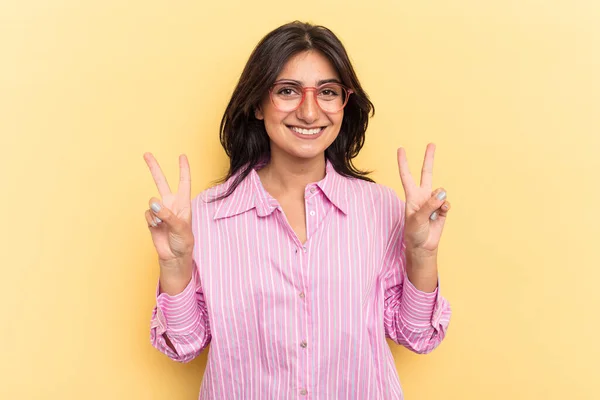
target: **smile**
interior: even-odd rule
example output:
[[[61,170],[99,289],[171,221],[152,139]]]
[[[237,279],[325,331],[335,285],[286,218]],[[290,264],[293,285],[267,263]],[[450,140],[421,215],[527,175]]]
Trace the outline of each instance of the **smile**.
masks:
[[[301,128],[293,126],[288,126],[288,127],[296,136],[304,138],[308,138],[313,139],[318,137],[325,129],[325,127],[307,128],[309,129],[303,128]]]

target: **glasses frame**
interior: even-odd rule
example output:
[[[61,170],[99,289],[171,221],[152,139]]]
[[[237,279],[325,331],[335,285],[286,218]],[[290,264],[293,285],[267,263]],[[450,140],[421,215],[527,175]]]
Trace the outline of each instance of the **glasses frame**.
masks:
[[[285,112],[293,112],[299,109],[305,100],[307,91],[313,91],[313,95],[315,102],[321,111],[328,114],[333,114],[338,112],[344,109],[347,104],[351,94],[355,92],[346,86],[338,82],[328,82],[323,84],[316,87],[306,87],[302,86],[295,82],[283,80],[274,82],[269,89],[269,94],[271,101],[273,105],[278,111]],[[293,86],[301,88],[302,92],[302,97],[297,107],[291,110],[283,110],[278,107],[275,103],[273,96],[273,91],[275,86],[283,83],[288,83]],[[318,91],[322,88],[333,84],[341,86],[343,90],[345,90],[347,94],[344,103],[339,110],[335,111],[325,111],[320,105],[317,96]]]

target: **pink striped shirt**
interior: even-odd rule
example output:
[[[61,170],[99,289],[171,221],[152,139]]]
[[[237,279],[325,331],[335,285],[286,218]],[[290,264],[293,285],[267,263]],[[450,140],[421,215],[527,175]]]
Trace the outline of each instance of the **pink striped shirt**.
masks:
[[[404,399],[393,357],[385,337],[418,353],[428,353],[438,346],[446,334],[451,312],[448,301],[439,294],[439,285],[432,294],[418,291],[406,277],[403,240],[404,204],[389,187],[339,175],[327,160],[325,179],[305,187],[307,241],[302,244],[288,223],[277,201],[266,192],[255,169],[228,198],[214,202],[205,201],[228,188],[233,179],[203,192],[192,200],[193,231],[195,239],[193,276],[185,291],[172,297],[157,290],[157,305],[153,311],[151,325],[151,343],[173,360],[184,362],[192,360],[210,343],[208,361],[199,395],[199,399]],[[173,351],[166,343],[164,335],[168,337],[178,352]]]

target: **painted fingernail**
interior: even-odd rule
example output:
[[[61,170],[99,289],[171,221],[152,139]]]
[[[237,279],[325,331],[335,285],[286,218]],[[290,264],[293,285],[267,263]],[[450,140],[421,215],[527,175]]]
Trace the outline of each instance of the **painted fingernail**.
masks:
[[[157,213],[159,212],[161,208],[160,204],[159,204],[155,202],[151,204],[151,207],[154,212]]]
[[[431,214],[430,219],[432,220],[436,220],[438,216],[437,211],[435,211]]]
[[[446,197],[446,192],[444,191],[442,191],[438,193],[436,197],[437,197],[438,200],[444,200]]]
[[[156,217],[155,216],[155,220],[157,224],[160,224],[162,221],[160,218]]]
[[[445,203],[442,207],[442,209],[446,211],[447,209],[448,211],[448,205],[446,204]]]

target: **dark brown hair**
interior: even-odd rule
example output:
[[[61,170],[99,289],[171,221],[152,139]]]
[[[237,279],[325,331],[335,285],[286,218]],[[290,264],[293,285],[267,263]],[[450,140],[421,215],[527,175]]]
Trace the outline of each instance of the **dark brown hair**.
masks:
[[[336,139],[325,151],[325,155],[337,172],[344,176],[356,178],[374,182],[367,176],[369,172],[356,169],[352,162],[353,158],[357,156],[364,143],[369,116],[374,114],[374,106],[361,86],[352,66],[344,46],[334,33],[325,27],[295,21],[279,27],[266,35],[258,44],[251,54],[222,118],[220,126],[220,141],[230,161],[229,173],[218,182],[223,183],[239,172],[228,191],[214,200],[229,196],[258,163],[270,157],[270,141],[263,122],[255,117],[255,111],[289,59],[296,54],[310,50],[319,51],[330,61],[338,73],[343,84],[353,90],[345,109],[340,131]]]

